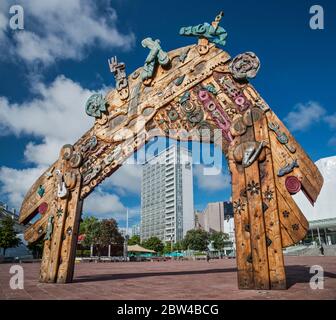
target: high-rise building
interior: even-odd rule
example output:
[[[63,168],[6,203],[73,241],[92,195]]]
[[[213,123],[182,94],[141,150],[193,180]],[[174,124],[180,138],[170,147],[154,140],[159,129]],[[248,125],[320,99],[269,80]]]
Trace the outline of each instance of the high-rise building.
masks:
[[[173,145],[150,159],[143,165],[141,195],[141,239],[144,240],[152,236],[156,236],[165,242],[176,242],[182,240],[187,231],[194,228],[193,187],[192,161],[191,154],[187,149],[177,145]]]
[[[132,236],[140,236],[141,231],[140,226],[140,224],[136,224],[132,226]]]
[[[223,202],[209,203],[203,212],[195,212],[195,216],[196,222],[195,227],[209,232],[222,232],[229,235],[229,237],[224,246],[223,250],[226,255],[234,251],[235,243],[235,235],[234,224],[233,209],[232,202],[228,201]]]
[[[215,232],[213,231],[220,232],[229,233],[233,230],[229,230],[227,223],[233,217],[232,202],[218,202],[214,203],[209,203],[203,212],[196,212],[196,222],[197,220],[196,228],[200,228],[208,232]]]

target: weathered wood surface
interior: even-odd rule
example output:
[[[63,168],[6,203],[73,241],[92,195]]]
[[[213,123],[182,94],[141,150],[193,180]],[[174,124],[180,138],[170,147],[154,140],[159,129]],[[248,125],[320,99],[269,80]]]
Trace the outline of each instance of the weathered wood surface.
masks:
[[[63,148],[59,158],[35,183],[28,192],[21,207],[20,222],[27,223],[47,204],[48,208],[39,220],[27,229],[25,236],[30,243],[44,237],[44,247],[40,279],[44,282],[72,282],[79,224],[83,201],[103,180],[113,174],[124,162],[131,155],[155,136],[165,136],[180,140],[198,140],[212,142],[220,146],[227,157],[232,177],[232,193],[234,212],[239,287],[243,289],[285,289],[286,285],[282,248],[294,244],[304,238],[308,229],[308,222],[292,198],[293,188],[300,186],[313,204],[316,199],[324,182],[317,168],[290,133],[248,81],[259,69],[259,59],[250,51],[231,60],[229,54],[218,48],[202,36],[198,44],[178,49],[165,53],[158,42],[148,38],[146,44],[161,53],[161,60],[153,64],[149,62],[126,77],[124,64],[114,58],[109,61],[110,67],[116,79],[117,89],[109,91],[106,96],[95,95],[90,98],[86,106],[86,112],[95,118],[94,126],[72,146],[68,145]]]

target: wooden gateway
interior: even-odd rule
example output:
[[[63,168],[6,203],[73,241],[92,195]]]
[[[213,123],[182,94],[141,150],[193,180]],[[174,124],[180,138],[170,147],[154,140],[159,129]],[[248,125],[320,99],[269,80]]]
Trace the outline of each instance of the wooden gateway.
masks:
[[[211,142],[221,147],[227,159],[232,177],[232,194],[234,213],[238,277],[238,286],[242,289],[286,289],[286,279],[282,249],[297,243],[305,237],[309,224],[291,196],[302,190],[312,204],[316,201],[323,183],[323,178],[315,165],[279,119],[250,83],[248,79],[255,77],[260,66],[260,61],[254,53],[248,52],[231,59],[228,53],[217,47],[225,45],[227,33],[219,24],[222,13],[210,24],[206,23],[195,26],[181,28],[180,35],[198,37],[198,44],[164,52],[159,40],[147,38],[142,41],[142,46],[150,51],[143,66],[126,77],[125,63],[119,63],[115,57],[108,62],[116,81],[116,88],[104,96],[95,93],[86,103],[86,113],[95,118],[94,126],[73,145],[66,145],[61,149],[59,157],[29,190],[23,202],[20,214],[20,222],[26,224],[39,213],[42,217],[26,230],[25,239],[30,243],[44,237],[44,248],[39,281],[64,283],[72,281],[78,233],[84,199],[106,178],[113,174],[128,157],[153,137],[164,136],[180,140],[194,140]]]

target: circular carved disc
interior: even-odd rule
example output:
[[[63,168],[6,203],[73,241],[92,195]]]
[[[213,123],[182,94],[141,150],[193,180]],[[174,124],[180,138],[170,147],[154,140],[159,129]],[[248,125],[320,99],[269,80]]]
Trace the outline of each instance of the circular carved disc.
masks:
[[[298,193],[301,189],[301,183],[299,179],[297,177],[293,176],[288,176],[285,181],[285,185],[287,189],[290,194],[294,194]]]
[[[247,130],[246,126],[243,121],[242,116],[238,116],[240,117],[235,118],[232,123],[230,129],[232,135],[235,136],[239,136],[245,134],[246,130]]]
[[[48,208],[48,204],[45,202],[44,202],[39,206],[38,210],[39,214],[43,215],[44,214],[47,212]]]
[[[243,118],[244,124],[247,126],[252,126],[253,124],[254,123],[263,117],[263,112],[258,108],[253,108],[248,110],[244,113]]]

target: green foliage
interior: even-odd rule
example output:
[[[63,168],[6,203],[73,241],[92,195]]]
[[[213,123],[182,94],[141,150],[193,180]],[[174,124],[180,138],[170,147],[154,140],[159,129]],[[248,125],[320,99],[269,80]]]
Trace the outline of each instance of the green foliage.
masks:
[[[194,229],[188,231],[184,239],[183,238],[183,243],[182,245],[184,249],[188,249],[202,251],[207,250],[207,248],[209,241],[209,233],[203,230],[199,229]]]
[[[166,242],[166,244],[164,246],[163,253],[166,254],[171,253],[172,251],[172,246],[170,242]]]
[[[140,245],[141,242],[140,237],[139,235],[136,235],[132,236],[130,239],[129,237],[128,244],[129,245],[136,245],[136,244]]]
[[[86,249],[80,249],[76,250],[76,256],[79,257],[90,257],[91,253],[91,251]]]
[[[173,246],[173,250],[175,251],[179,251],[183,250],[183,247],[182,242],[176,242]]]
[[[210,234],[209,240],[213,242],[213,245],[214,249],[219,250],[223,249],[225,242],[225,241],[229,239],[229,235],[225,233],[221,232],[220,232],[215,231]]]
[[[0,230],[0,248],[3,248],[3,254],[5,255],[6,250],[9,248],[14,248],[18,246],[21,242],[21,241],[17,236],[17,232],[15,232],[14,227],[14,223],[13,219],[9,216],[7,216],[1,221]]]
[[[143,247],[148,249],[156,251],[158,253],[162,253],[164,248],[164,245],[161,240],[157,237],[151,237],[142,243],[142,245]]]
[[[123,238],[118,229],[118,225],[115,219],[105,219],[101,221],[94,217],[85,217],[80,226],[80,234],[85,234],[85,238],[82,244],[84,246],[89,246],[93,245],[97,247],[99,257],[103,248],[111,244],[123,244]]]
[[[41,239],[33,243],[31,243],[27,245],[28,249],[32,252],[34,258],[36,259],[40,259],[42,257],[44,241],[43,242],[43,238],[41,238]]]
[[[100,230],[100,221],[95,217],[85,217],[81,223],[80,226],[80,234],[85,234],[85,238],[82,243],[83,246],[91,246],[92,244],[96,244],[98,241]]]

